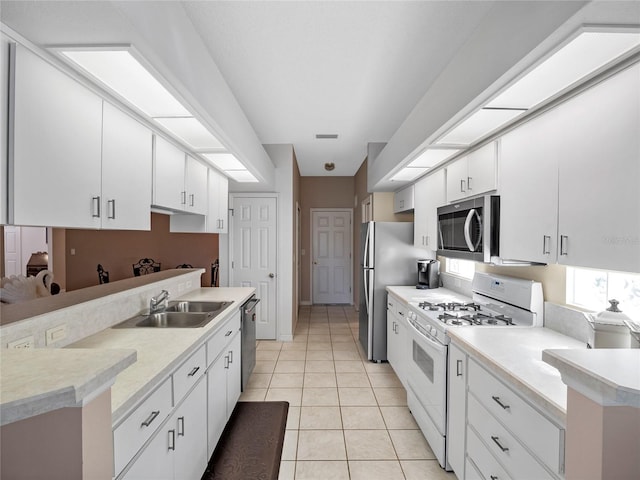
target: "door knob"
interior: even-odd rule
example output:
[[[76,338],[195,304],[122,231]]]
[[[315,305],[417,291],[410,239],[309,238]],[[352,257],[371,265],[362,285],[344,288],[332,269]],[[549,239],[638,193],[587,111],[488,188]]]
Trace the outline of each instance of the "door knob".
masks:
[[[272,278],[276,277],[275,276],[275,274],[273,273],[269,273],[269,277]]]

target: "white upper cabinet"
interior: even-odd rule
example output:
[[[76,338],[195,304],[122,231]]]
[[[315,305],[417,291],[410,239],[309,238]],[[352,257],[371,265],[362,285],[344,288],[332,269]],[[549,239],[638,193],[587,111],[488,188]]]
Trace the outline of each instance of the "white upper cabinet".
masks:
[[[412,184],[394,193],[394,213],[400,213],[412,210],[414,209],[414,185]]]
[[[205,215],[208,209],[208,167],[198,161],[194,158],[187,155],[186,160],[185,185],[186,199],[187,199],[186,210],[190,212]]]
[[[209,206],[207,218],[207,231],[211,233],[228,233],[228,178],[214,169],[209,169]]]
[[[15,50],[12,89],[14,108],[10,124],[13,128],[13,135],[9,138],[11,155],[8,162],[11,170],[9,223],[25,225],[88,228],[99,228],[102,222],[100,217],[102,134],[102,99],[59,70],[24,47],[16,43]]]
[[[103,114],[103,131],[101,217],[103,229],[150,230],[150,210],[152,190],[152,132],[132,118],[113,106],[105,102]]]
[[[447,176],[446,183],[447,188],[446,192],[447,202],[452,202],[465,198],[482,194],[496,189],[497,185],[497,158],[498,142],[492,142],[458,159],[446,167]]]
[[[500,256],[504,258],[562,264],[632,272],[640,272],[640,158],[640,90],[637,82],[640,77],[640,65],[636,65],[597,85],[504,136],[502,140],[501,173],[501,227]]]
[[[437,250],[437,208],[444,205],[446,201],[445,194],[445,178],[444,169],[441,169],[421,179],[415,184],[414,195],[415,204],[414,207],[414,246],[429,249],[433,251]]]
[[[186,154],[181,150],[163,138],[156,135],[155,139],[153,181],[153,205],[176,210],[186,210],[187,200],[185,188],[185,161]]]

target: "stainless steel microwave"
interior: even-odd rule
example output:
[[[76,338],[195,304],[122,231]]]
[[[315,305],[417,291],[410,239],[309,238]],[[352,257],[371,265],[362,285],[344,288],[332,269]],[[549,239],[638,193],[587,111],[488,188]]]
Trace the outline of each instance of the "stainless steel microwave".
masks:
[[[437,254],[443,256],[470,260],[487,263],[491,262],[491,257],[499,257],[499,225],[500,197],[488,195],[455,203],[437,208],[438,228],[438,245]]]

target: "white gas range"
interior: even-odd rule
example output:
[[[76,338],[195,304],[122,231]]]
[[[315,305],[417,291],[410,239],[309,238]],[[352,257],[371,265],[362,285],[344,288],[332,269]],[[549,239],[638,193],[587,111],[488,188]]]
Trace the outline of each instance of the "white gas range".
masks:
[[[543,326],[543,304],[542,285],[538,282],[482,273],[476,273],[472,282],[472,298],[442,288],[428,292],[425,301],[410,302],[407,318],[409,323],[409,336],[411,340],[411,360],[408,367],[408,405],[442,467],[451,470],[446,457],[448,352],[449,337],[446,333],[449,328],[532,327]]]

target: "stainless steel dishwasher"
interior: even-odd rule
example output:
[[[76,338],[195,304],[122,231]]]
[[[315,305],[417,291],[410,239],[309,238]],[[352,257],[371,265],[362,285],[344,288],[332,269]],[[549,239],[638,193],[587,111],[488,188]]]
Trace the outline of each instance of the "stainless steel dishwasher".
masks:
[[[242,384],[242,390],[243,392],[256,363],[256,307],[260,300],[253,296],[243,304],[241,308],[241,333],[242,337],[241,356]]]

